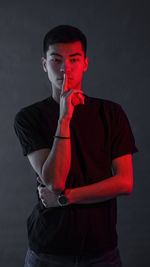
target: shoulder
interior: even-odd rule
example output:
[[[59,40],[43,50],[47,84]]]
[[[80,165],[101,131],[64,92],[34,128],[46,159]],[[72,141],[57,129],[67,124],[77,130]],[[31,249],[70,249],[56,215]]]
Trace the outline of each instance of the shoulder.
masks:
[[[86,100],[87,105],[96,106],[97,106],[102,109],[106,112],[121,112],[122,110],[122,108],[120,104],[110,100],[99,98],[89,96],[85,95],[86,99]]]
[[[89,113],[90,114],[93,109],[93,113],[96,114],[101,117],[101,118],[105,124],[108,123],[106,124],[112,127],[112,128],[116,127],[120,127],[121,124],[128,124],[128,118],[124,110],[120,104],[110,100],[99,98],[92,97],[86,96],[86,98],[87,108],[89,105],[89,109],[88,107],[87,110]]]
[[[45,98],[47,99],[44,99],[40,101],[34,103],[27,106],[22,107],[16,114],[15,117],[15,121],[17,121],[24,118],[24,119],[26,118],[31,119],[31,117],[33,118],[39,116],[42,110],[44,103],[46,104],[47,103],[49,98]]]

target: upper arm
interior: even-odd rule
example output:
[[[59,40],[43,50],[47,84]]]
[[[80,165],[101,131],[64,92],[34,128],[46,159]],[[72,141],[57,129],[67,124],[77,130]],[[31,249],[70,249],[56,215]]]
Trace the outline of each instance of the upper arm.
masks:
[[[115,175],[119,175],[121,178],[123,182],[128,189],[129,193],[133,192],[132,191],[133,185],[133,169],[132,158],[132,154],[127,154],[113,159],[112,162],[112,167],[114,174]]]
[[[43,165],[45,162],[50,152],[50,149],[46,148],[42,149],[41,149],[33,152],[27,155],[27,156],[29,160],[31,165],[35,171],[40,177],[41,179],[42,177],[42,169]]]

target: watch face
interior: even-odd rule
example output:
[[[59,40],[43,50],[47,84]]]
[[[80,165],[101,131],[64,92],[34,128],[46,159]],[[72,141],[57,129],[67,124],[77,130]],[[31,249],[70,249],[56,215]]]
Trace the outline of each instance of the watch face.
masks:
[[[67,197],[65,195],[61,195],[60,197],[59,195],[58,201],[61,206],[67,205],[68,201]]]

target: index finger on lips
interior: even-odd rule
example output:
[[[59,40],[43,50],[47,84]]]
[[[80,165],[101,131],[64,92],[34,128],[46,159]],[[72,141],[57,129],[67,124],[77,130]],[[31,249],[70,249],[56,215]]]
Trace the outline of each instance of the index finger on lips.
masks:
[[[62,94],[67,91],[68,91],[68,75],[66,74],[64,74],[64,77],[62,87]]]

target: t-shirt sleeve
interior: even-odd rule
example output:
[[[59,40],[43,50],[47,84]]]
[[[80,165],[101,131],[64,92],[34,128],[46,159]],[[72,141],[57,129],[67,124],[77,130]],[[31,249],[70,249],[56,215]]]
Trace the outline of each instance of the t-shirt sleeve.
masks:
[[[16,115],[14,121],[14,129],[17,136],[20,142],[22,149],[24,157],[25,156],[30,153],[37,150],[44,148],[49,148],[49,144],[46,141],[42,134],[39,119],[38,121],[38,116],[35,116],[25,109],[21,109]]]
[[[111,147],[111,158],[113,159],[120,156],[127,154],[132,154],[138,152],[138,150],[135,144],[135,140],[133,135],[129,121],[125,113],[120,105],[117,105],[117,108],[115,112],[115,116],[113,126],[112,144]]]

